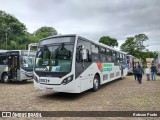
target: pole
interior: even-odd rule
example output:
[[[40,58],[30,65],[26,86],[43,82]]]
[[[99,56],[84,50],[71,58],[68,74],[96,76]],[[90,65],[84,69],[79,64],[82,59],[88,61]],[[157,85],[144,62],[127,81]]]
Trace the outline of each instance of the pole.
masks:
[[[7,49],[7,33],[5,34],[6,36],[6,51]]]

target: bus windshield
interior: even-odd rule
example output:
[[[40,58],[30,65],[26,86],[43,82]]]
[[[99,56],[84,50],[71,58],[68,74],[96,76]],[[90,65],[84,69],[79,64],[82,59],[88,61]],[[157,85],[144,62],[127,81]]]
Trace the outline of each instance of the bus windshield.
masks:
[[[73,51],[74,44],[72,43],[57,43],[59,44],[47,45],[43,45],[38,48],[36,57],[35,66],[35,71],[52,72],[69,72],[71,71],[71,67]]]
[[[29,68],[33,69],[34,59],[34,57],[32,56],[22,56],[21,62],[22,68]]]

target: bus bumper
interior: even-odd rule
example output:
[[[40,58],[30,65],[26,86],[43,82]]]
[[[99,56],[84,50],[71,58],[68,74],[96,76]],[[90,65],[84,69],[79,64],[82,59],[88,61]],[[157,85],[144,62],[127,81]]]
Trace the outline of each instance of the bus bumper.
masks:
[[[56,92],[60,92],[73,93],[80,93],[80,86],[77,84],[75,84],[76,81],[75,80],[65,85],[59,84],[61,85],[49,85],[37,83],[38,82],[34,81],[34,85],[35,89],[43,90]]]

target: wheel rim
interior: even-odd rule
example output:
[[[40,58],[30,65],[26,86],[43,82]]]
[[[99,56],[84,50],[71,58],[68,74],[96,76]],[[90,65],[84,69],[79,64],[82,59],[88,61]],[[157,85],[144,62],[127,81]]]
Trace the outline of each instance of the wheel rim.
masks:
[[[7,82],[8,80],[8,76],[4,76],[4,81]]]
[[[98,83],[99,85],[98,81],[99,80],[95,78],[94,81],[94,85],[97,90],[98,87]]]

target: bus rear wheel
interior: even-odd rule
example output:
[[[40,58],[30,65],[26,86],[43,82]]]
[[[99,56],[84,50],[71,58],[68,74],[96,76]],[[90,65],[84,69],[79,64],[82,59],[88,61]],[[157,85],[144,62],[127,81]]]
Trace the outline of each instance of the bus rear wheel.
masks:
[[[2,82],[7,83],[9,83],[9,78],[7,73],[5,73],[2,77]]]
[[[93,90],[94,92],[98,90],[100,85],[100,80],[98,76],[96,74],[93,80]]]

